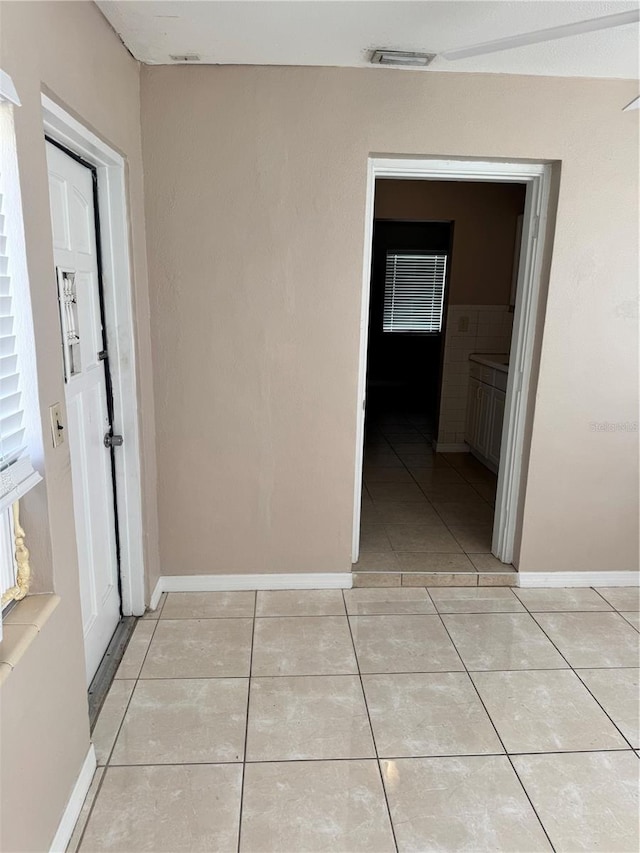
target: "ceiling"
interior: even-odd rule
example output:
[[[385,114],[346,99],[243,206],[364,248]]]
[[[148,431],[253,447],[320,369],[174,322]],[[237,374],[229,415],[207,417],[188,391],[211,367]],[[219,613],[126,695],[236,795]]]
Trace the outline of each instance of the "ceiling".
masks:
[[[522,33],[637,9],[639,2],[575,2],[568,0],[521,0],[494,2],[483,0],[285,0],[162,0],[97,0],[97,4],[135,58],[150,64],[175,64],[170,55],[197,54],[203,64],[277,65],[367,67],[371,50],[377,47],[436,53]],[[624,78],[638,78],[640,28],[637,23],[455,61],[437,56],[429,69],[443,71]]]

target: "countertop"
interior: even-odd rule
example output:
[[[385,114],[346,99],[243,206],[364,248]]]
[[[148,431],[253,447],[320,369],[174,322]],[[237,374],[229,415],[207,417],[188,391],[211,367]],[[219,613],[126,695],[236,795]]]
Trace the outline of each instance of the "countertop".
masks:
[[[473,361],[506,373],[508,372],[509,364],[509,354],[495,354],[491,353],[475,354],[476,353],[469,355],[469,360]]]

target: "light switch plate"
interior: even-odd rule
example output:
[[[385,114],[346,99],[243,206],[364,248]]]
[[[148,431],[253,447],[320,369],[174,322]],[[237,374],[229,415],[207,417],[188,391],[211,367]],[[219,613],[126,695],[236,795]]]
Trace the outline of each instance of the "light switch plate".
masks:
[[[458,322],[458,332],[467,332],[469,329],[469,317],[464,315],[459,317]]]
[[[62,422],[62,411],[60,403],[56,403],[49,407],[53,443],[54,449],[64,443],[64,426]]]

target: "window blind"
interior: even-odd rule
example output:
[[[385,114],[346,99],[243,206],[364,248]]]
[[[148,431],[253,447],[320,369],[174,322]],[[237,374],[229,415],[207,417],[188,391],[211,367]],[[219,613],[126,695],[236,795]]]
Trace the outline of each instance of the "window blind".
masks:
[[[3,181],[6,173],[0,173],[0,512],[9,507],[42,478],[33,468],[27,449],[25,418],[19,360],[18,326],[14,312],[15,302],[12,292],[10,249],[9,251],[7,198]]]
[[[383,322],[383,332],[426,332],[437,333],[441,332],[447,258],[447,254],[404,252],[388,252],[386,258]]]

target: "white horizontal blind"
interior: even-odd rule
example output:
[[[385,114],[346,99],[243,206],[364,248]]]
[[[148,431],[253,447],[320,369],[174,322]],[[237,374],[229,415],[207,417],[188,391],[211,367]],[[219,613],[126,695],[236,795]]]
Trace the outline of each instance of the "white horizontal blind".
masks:
[[[4,173],[0,173],[0,511],[5,510],[41,479],[40,475],[35,472],[27,451],[26,440],[25,415],[23,409],[23,398],[19,364],[17,328],[12,290],[8,235],[7,195],[3,186]]]
[[[447,258],[447,254],[406,252],[387,252],[386,261],[383,324],[383,332],[428,332],[437,333],[441,332]]]

